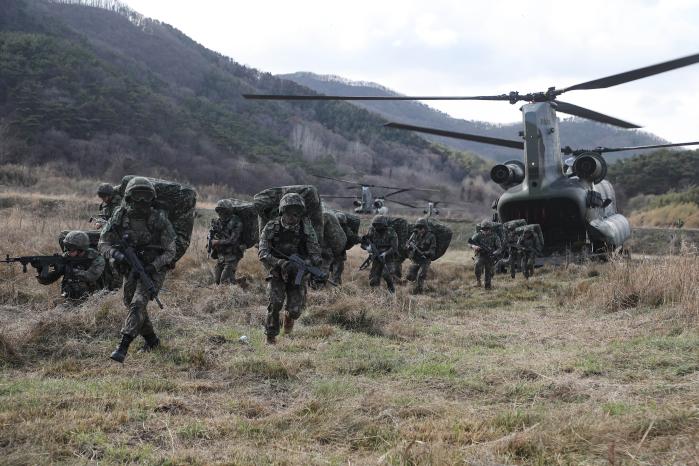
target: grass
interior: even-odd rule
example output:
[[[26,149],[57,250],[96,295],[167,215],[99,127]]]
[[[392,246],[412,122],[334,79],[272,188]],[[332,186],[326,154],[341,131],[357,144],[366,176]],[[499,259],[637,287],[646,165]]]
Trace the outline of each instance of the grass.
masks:
[[[191,248],[167,280],[162,297],[167,309],[148,308],[163,343],[159,350],[146,354],[130,353],[123,367],[108,360],[125,313],[119,294],[100,294],[73,308],[55,304],[58,286],[43,287],[17,267],[0,267],[0,450],[3,463],[310,464],[669,464],[689,464],[699,456],[699,383],[699,340],[696,285],[697,258],[691,254],[556,269],[542,268],[530,281],[497,276],[492,294],[473,286],[473,264],[468,253],[456,247],[433,267],[426,296],[410,295],[408,285],[399,285],[396,296],[368,288],[366,274],[356,270],[364,257],[357,251],[351,251],[343,288],[309,292],[308,306],[292,336],[280,336],[277,347],[264,346],[264,274],[251,249],[241,263],[239,273],[249,281],[246,288],[213,286],[212,263],[205,258],[203,224],[197,225]],[[52,216],[46,218],[41,194],[20,192],[25,207],[0,207],[5,219],[8,252],[56,251],[55,231],[82,225],[84,199],[64,197]]]

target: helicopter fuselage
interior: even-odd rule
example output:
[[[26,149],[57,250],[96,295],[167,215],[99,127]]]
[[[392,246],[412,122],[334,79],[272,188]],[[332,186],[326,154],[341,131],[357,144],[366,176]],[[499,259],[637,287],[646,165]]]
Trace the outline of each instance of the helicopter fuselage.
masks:
[[[628,219],[616,212],[616,201],[612,184],[605,180],[586,180],[565,172],[561,154],[558,126],[554,103],[539,102],[522,105],[522,110],[524,125],[524,160],[522,181],[510,184],[497,202],[498,221],[504,222],[517,219],[526,219],[528,223],[540,223],[544,237],[545,253],[550,254],[572,250],[577,252],[587,245],[591,251],[614,250],[621,246],[630,235]]]

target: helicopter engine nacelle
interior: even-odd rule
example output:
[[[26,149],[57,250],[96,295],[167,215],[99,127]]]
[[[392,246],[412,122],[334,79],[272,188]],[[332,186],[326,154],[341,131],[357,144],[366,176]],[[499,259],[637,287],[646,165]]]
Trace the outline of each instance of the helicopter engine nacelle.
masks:
[[[524,179],[525,168],[523,163],[520,161],[508,161],[503,164],[498,164],[491,169],[490,175],[492,180],[496,183],[507,189],[521,183]]]
[[[354,200],[353,203],[354,206],[357,207],[361,207],[362,205],[362,203],[358,200]]]
[[[577,157],[574,162],[572,168],[574,174],[583,180],[594,183],[599,183],[604,179],[607,173],[607,164],[604,158],[599,153],[593,152],[586,152]]]

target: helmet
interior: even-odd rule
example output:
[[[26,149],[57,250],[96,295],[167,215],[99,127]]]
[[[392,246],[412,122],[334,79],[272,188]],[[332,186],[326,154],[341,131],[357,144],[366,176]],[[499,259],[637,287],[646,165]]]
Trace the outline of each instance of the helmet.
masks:
[[[295,193],[286,193],[281,199],[279,203],[279,210],[282,214],[287,208],[298,207],[303,211],[305,211],[305,204],[303,198],[299,194]]]
[[[85,232],[81,231],[69,231],[63,240],[63,245],[68,248],[72,248],[80,250],[87,250],[90,245],[88,236]]]
[[[231,200],[227,199],[223,199],[218,201],[215,208],[215,212],[219,214],[226,214],[231,212],[234,208],[234,204]]]
[[[133,177],[128,183],[125,190],[125,197],[128,202],[135,193],[151,193],[151,200],[156,198],[156,193],[155,189],[153,185],[147,178],[143,177]]]
[[[418,218],[415,224],[415,228],[420,227],[428,228],[429,226],[427,219],[423,217],[424,218]]]
[[[100,184],[97,191],[97,195],[100,196],[113,196],[114,192],[114,188],[110,184],[106,183],[101,183],[103,184]]]
[[[389,225],[388,219],[386,216],[382,215],[377,215],[372,219],[371,226],[375,228],[387,228]]]
[[[346,224],[347,222],[347,217],[345,213],[341,212],[337,212],[336,215],[336,217],[337,219],[340,224]]]
[[[480,224],[481,229],[487,229],[492,230],[494,226],[493,222],[488,220],[484,221]]]

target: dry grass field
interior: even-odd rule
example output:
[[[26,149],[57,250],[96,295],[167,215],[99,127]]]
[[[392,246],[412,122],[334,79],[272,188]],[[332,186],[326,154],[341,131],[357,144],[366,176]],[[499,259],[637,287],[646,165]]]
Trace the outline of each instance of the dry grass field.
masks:
[[[473,263],[468,251],[456,249],[435,264],[427,295],[413,296],[401,285],[395,297],[368,288],[366,274],[355,271],[363,258],[360,251],[352,251],[343,287],[310,292],[308,306],[292,336],[281,336],[276,347],[265,346],[262,325],[265,313],[264,276],[252,248],[239,268],[245,287],[213,286],[212,265],[204,251],[205,225],[197,224],[192,246],[167,280],[161,298],[166,308],[148,307],[164,345],[154,353],[129,355],[124,366],[109,361],[125,312],[119,293],[97,294],[76,308],[57,303],[58,286],[41,287],[17,265],[0,266],[0,463],[8,464],[358,464],[696,464],[699,457],[699,258],[691,245],[683,245],[682,255],[591,265],[539,269],[532,280],[497,276],[492,293],[473,287]],[[57,252],[56,234],[64,228],[84,228],[94,200],[62,194],[49,196],[7,191],[0,193],[2,254],[21,255]]]

